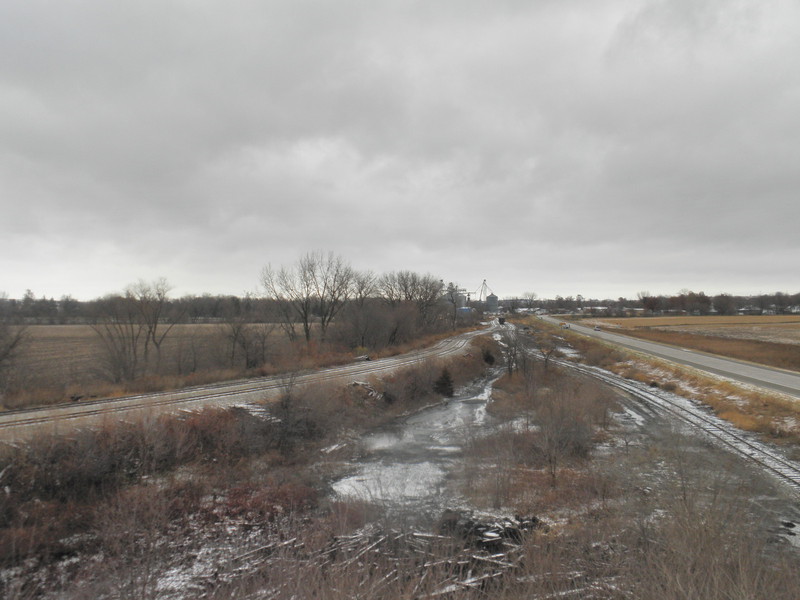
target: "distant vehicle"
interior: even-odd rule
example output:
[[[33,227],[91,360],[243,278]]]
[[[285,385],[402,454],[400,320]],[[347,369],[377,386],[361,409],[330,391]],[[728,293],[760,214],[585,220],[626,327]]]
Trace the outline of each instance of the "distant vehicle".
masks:
[[[594,330],[596,331],[600,331],[601,329],[598,325],[594,326]]]
[[[501,325],[505,324],[506,320],[504,317],[499,317],[498,320],[499,324]]]

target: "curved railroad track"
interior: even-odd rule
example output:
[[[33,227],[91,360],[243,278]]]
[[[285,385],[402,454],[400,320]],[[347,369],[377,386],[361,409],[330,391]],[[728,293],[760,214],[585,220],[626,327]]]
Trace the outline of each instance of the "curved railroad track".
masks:
[[[308,372],[295,373],[191,387],[176,391],[134,395],[117,398],[98,399],[82,402],[0,413],[0,435],[7,440],[44,426],[59,427],[64,424],[81,424],[106,418],[121,419],[128,414],[145,411],[151,413],[198,409],[204,406],[228,406],[236,404],[258,402],[290,385],[300,385],[368,376],[413,365],[422,360],[447,357],[462,351],[474,337],[484,334],[491,330],[484,329],[445,339],[432,347],[395,357],[355,363]]]
[[[611,386],[627,393],[646,405],[650,409],[670,417],[699,430],[713,441],[738,454],[770,474],[796,493],[800,493],[800,464],[785,457],[775,450],[727,422],[709,413],[702,407],[685,398],[667,392],[655,393],[643,384],[635,383],[595,367],[590,367],[559,359],[558,364],[573,369],[591,377],[598,379]]]

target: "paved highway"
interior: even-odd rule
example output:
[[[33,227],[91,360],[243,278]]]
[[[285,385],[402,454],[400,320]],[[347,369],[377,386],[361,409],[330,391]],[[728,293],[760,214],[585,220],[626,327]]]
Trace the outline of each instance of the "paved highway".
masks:
[[[643,353],[748,384],[777,391],[800,398],[800,373],[786,370],[775,369],[746,362],[722,357],[701,352],[638,339],[597,330],[570,322],[570,330]],[[562,322],[557,318],[545,316],[544,320],[556,324]]]

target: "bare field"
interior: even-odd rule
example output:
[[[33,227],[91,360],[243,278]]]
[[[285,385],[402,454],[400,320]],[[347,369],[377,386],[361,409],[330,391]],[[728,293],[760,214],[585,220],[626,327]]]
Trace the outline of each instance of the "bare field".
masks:
[[[800,344],[800,316],[779,315],[781,316],[738,316],[666,317],[615,319],[595,319],[598,323],[617,328],[624,329],[654,328],[666,331],[679,332],[697,335],[746,340],[753,340],[786,344]]]
[[[74,395],[114,395],[131,391],[147,391],[126,385],[112,386],[109,379],[107,354],[100,338],[90,325],[34,325],[26,329],[27,340],[15,361],[12,376],[15,392],[6,401],[7,406],[46,404],[63,401]],[[157,377],[166,388],[173,387],[168,378],[188,379],[182,384],[190,383],[188,376],[196,378],[199,373],[229,369],[233,372],[244,372],[244,367],[238,350],[232,343],[229,333],[222,324],[181,324],[174,327],[163,343],[160,361],[156,361],[155,350],[151,348],[151,355],[146,373],[150,378]],[[276,332],[272,332],[275,347],[283,343]]]
[[[19,363],[26,371],[33,373],[44,382],[52,380],[83,381],[96,378],[102,370],[103,345],[97,333],[88,325],[37,325],[28,328],[29,342],[20,356]],[[165,370],[174,371],[176,358],[187,345],[195,344],[196,348],[206,350],[224,344],[224,333],[219,325],[176,325],[164,343]]]
[[[800,326],[800,316],[790,315],[737,315],[735,316],[680,316],[658,317],[610,318],[600,318],[595,320],[624,327],[664,327],[687,326],[732,326],[751,325],[791,325]]]
[[[598,323],[622,329],[653,328],[669,331],[680,332],[698,335],[789,344],[800,344],[800,316],[774,316],[666,317],[619,319],[595,319]]]
[[[593,319],[592,322],[635,337],[679,346],[790,370],[800,370],[800,316],[772,315],[768,316],[694,316],[615,319]]]
[[[352,351],[332,344],[306,343],[303,339],[292,344],[277,324],[250,324],[248,338],[243,339],[241,328],[233,324],[183,324],[175,326],[164,341],[160,356],[151,345],[149,358],[146,362],[143,355],[144,334],[140,340],[138,373],[135,380],[114,383],[109,366],[109,356],[99,335],[88,325],[30,325],[26,331],[27,339],[8,374],[8,391],[0,399],[0,410],[62,403],[81,397],[107,397],[184,388],[188,386],[341,364],[353,360]],[[430,345],[453,334],[449,332],[420,337],[403,345],[388,347],[369,354],[376,358],[392,356]]]
[[[87,325],[29,326],[27,330],[28,341],[23,348],[17,362],[20,371],[36,378],[38,382],[46,384],[56,380],[77,382],[85,379],[87,373],[97,368],[102,352],[102,345],[96,333]]]

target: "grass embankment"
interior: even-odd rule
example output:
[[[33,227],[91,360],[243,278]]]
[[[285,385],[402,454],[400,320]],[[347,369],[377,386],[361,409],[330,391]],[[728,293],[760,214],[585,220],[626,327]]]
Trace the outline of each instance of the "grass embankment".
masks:
[[[41,436],[16,446],[0,445],[0,572],[0,597],[33,599],[46,591],[59,591],[59,597],[158,597],[157,581],[202,532],[217,543],[238,544],[255,530],[267,535],[280,522],[301,518],[316,519],[329,537],[351,521],[364,518],[362,507],[331,507],[324,502],[328,472],[319,449],[442,398],[434,390],[446,369],[454,386],[477,377],[486,367],[481,350],[442,362],[430,361],[370,381],[370,387],[326,385],[295,387],[288,384],[277,401],[265,407],[269,417],[258,417],[243,409],[210,409],[183,415],[161,415],[138,422],[113,424],[60,436]]]
[[[702,373],[694,369],[643,355],[568,331],[562,330],[558,333],[580,352],[582,362],[606,369],[626,378],[662,388],[696,400],[712,408],[716,415],[744,430],[761,434],[772,440],[787,444],[800,445],[800,403],[788,396],[754,389],[750,387]],[[546,326],[540,322],[532,325],[536,327]]]
[[[685,437],[667,427],[663,431],[630,429],[608,416],[615,411],[615,391],[552,366],[546,373],[540,363],[497,382],[490,410],[495,416],[513,419],[505,430],[492,437],[471,441],[461,485],[474,503],[489,509],[500,506],[519,514],[535,514],[544,526],[526,540],[525,571],[498,596],[506,599],[570,597],[615,598],[682,598],[794,597],[800,589],[794,554],[788,557],[769,551],[768,537],[747,499],[763,494],[762,484],[724,454],[708,448],[700,438]]]

